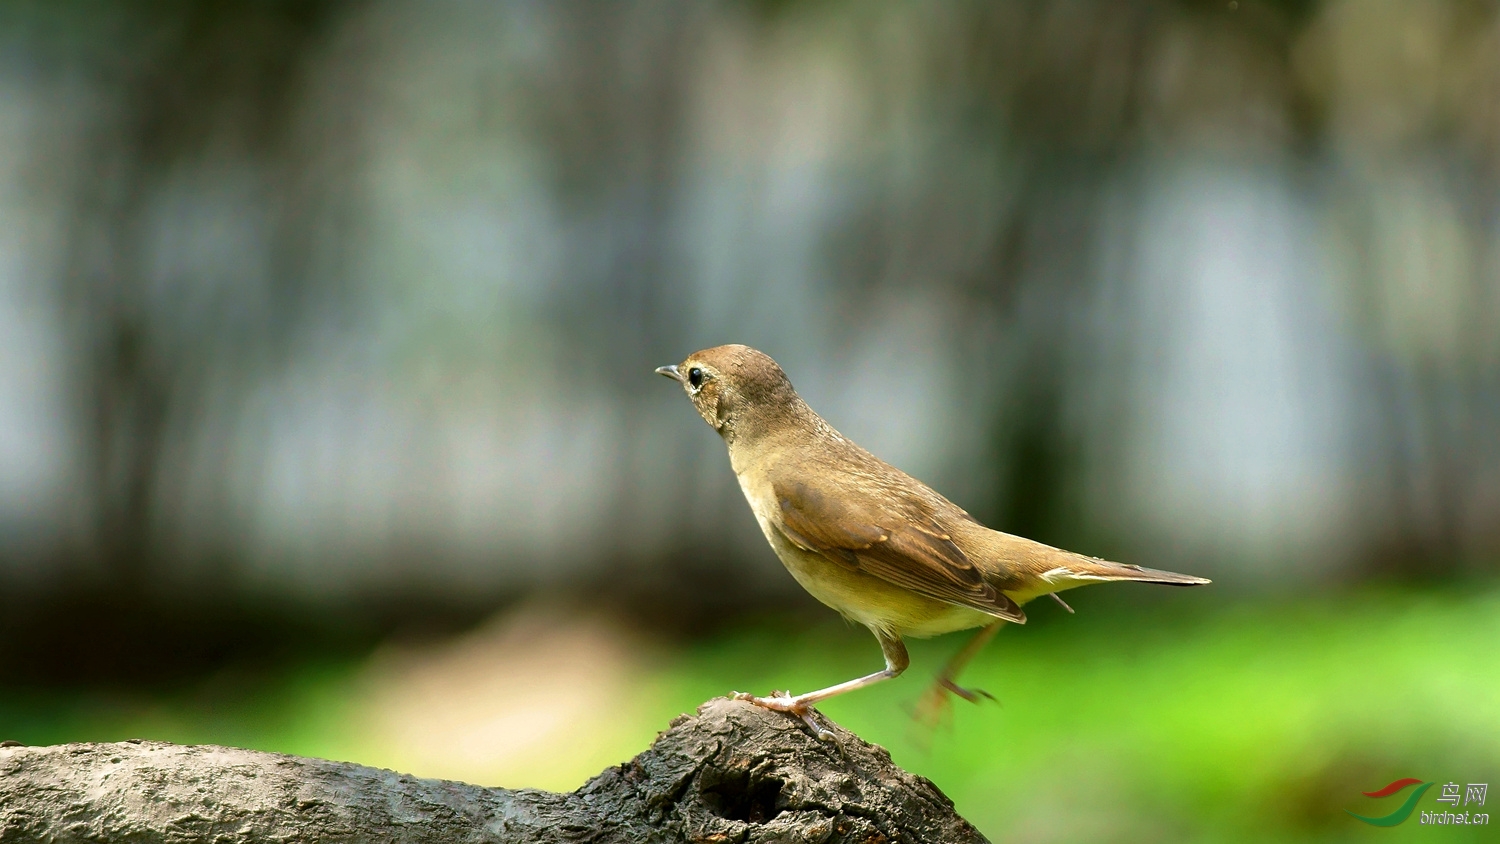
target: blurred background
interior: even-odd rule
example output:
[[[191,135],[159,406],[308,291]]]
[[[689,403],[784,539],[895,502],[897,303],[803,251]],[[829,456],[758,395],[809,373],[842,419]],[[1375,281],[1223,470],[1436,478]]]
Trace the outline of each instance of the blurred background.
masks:
[[[918,645],[908,677],[824,708],[943,789],[994,840],[1355,840],[1370,831],[1345,815],[1395,809],[1359,795],[1396,779],[1500,781],[1500,6],[1416,0],[854,3],[841,0],[622,4],[384,0],[11,2],[0,7],[0,738],[35,743],[141,737],[259,746],[492,784],[568,789],[644,747],[672,716],[729,689],[813,688],[874,669],[879,648],[800,591],[763,542],[714,435],[654,368],[727,341],[768,351],[831,424],[998,528],[1098,556],[1214,577],[1213,587],[1185,592],[1126,585],[1069,593],[1077,617],[1037,604],[1027,627],[1005,630],[970,672],[1003,704],[961,708],[938,730],[912,723],[907,710],[960,636]]]

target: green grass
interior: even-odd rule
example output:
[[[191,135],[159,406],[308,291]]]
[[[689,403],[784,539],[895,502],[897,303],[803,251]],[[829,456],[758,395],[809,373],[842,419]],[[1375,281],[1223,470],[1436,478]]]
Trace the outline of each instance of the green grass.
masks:
[[[1037,605],[1030,625],[1004,629],[962,679],[995,695],[999,703],[955,704],[950,722],[933,731],[908,716],[932,674],[963,641],[962,635],[912,644],[913,669],[900,679],[826,703],[824,714],[891,751],[898,764],[935,781],[973,822],[995,840],[1027,841],[1395,841],[1441,836],[1444,841],[1500,840],[1500,827],[1426,829],[1415,816],[1394,830],[1367,827],[1344,813],[1386,814],[1405,796],[1374,800],[1359,795],[1398,778],[1500,784],[1500,591],[1410,592],[1390,590],[1277,603],[1253,600],[1224,606],[1175,594],[1107,606],[1079,599],[1077,617]],[[0,700],[0,736],[33,743],[142,737],[238,745],[381,764],[380,749],[354,732],[362,691],[359,664],[309,662],[267,676],[227,676],[167,694],[32,691]],[[880,651],[867,632],[833,623],[769,622],[663,649],[640,668],[641,707],[616,728],[620,745],[643,747],[672,716],[728,689],[806,691],[876,669]],[[1418,808],[1439,809],[1434,786]]]

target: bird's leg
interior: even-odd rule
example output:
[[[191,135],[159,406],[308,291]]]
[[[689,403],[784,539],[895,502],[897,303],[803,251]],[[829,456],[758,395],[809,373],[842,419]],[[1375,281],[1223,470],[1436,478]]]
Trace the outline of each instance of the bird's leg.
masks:
[[[921,721],[936,722],[945,710],[948,703],[945,692],[951,692],[971,702],[978,702],[981,697],[994,699],[992,695],[981,690],[972,690],[957,685],[956,678],[958,674],[990,640],[1007,621],[998,619],[983,628],[958,652],[948,662],[937,676],[933,686],[925,693],[916,714]]]
[[[818,722],[812,705],[829,698],[899,676],[909,666],[909,657],[906,648],[899,637],[889,636],[880,632],[874,632],[881,645],[886,664],[884,670],[818,690],[794,696],[783,692],[777,692],[768,697],[759,697],[737,692],[733,697],[770,709],[795,715],[805,723],[819,739],[828,740],[833,738],[833,734]]]

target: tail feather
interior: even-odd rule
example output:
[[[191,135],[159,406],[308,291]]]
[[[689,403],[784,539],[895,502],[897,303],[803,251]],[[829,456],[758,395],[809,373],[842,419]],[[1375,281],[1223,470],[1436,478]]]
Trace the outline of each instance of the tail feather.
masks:
[[[1034,598],[1094,583],[1116,581],[1133,581],[1178,586],[1195,586],[1211,583],[1207,578],[1119,563],[1078,554],[1012,535],[979,527],[965,539],[965,550],[974,549],[976,557],[990,561],[984,568],[993,585],[1016,602],[1023,605]]]
[[[1042,579],[1052,581],[1133,581],[1178,586],[1206,585],[1212,582],[1208,579],[1196,576],[1079,556],[1072,556],[1067,562],[1042,573]]]

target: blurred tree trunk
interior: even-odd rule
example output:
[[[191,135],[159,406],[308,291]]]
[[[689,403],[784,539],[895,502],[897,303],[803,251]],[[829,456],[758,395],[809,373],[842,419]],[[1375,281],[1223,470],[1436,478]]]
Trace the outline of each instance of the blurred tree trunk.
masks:
[[[252,354],[283,339],[309,275],[299,263],[306,254],[300,207],[283,207],[273,223],[271,253],[280,256],[265,275],[259,297],[271,306],[258,313],[244,313],[257,296],[244,290],[215,290],[211,279],[174,277],[152,248],[163,235],[160,213],[164,195],[207,165],[247,173],[268,202],[298,202],[299,151],[292,131],[310,57],[330,22],[352,5],[342,0],[200,3],[142,1],[123,10],[124,28],[145,34],[126,49],[107,44],[97,69],[113,96],[87,145],[84,159],[94,170],[83,182],[68,249],[67,290],[82,341],[80,397],[85,406],[97,533],[93,544],[111,593],[123,599],[144,592],[162,549],[156,546],[164,452],[175,420],[200,408],[216,360],[229,348],[237,355]],[[180,300],[206,299],[209,309],[189,311]]]

